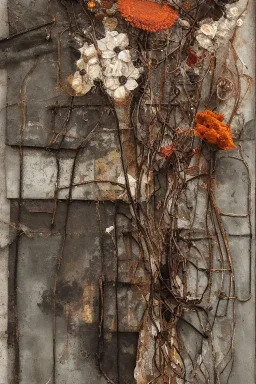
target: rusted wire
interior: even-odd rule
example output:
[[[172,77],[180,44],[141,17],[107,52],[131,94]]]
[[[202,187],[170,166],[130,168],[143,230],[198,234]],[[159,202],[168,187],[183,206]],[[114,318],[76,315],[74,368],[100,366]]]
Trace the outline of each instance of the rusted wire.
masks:
[[[129,182],[127,161],[115,104],[102,87],[101,91],[106,97],[106,103],[115,120],[115,128],[119,144],[125,184],[95,180],[78,183],[74,181],[80,151],[96,137],[103,117],[103,111],[99,121],[86,138],[81,138],[80,144],[75,150],[69,186],[59,186],[60,171],[59,158],[68,131],[72,113],[77,108],[74,97],[63,83],[61,78],[62,48],[61,41],[66,32],[82,33],[73,2],[71,13],[67,9],[67,5],[62,2],[68,14],[69,24],[58,36],[57,86],[70,95],[70,103],[52,108],[66,108],[67,112],[61,131],[54,133],[46,150],[51,150],[53,145],[58,143],[54,151],[56,157],[57,175],[52,216],[52,230],[54,226],[60,190],[68,189],[67,206],[61,248],[57,261],[52,293],[53,299],[53,384],[56,384],[56,320],[57,284],[64,257],[69,216],[73,187],[93,183],[109,183],[123,188],[126,192],[143,264],[149,275],[148,290],[144,295],[146,303],[145,315],[155,331],[153,364],[157,375],[149,382],[156,383],[179,378],[185,383],[191,383],[191,377],[201,376],[206,383],[210,382],[213,370],[214,382],[218,383],[230,365],[226,382],[228,382],[233,363],[237,302],[245,302],[251,298],[251,261],[252,239],[250,180],[248,167],[239,148],[239,157],[233,157],[244,165],[249,180],[247,214],[234,214],[230,212],[221,212],[217,205],[215,194],[216,151],[204,144],[199,144],[199,152],[194,155],[195,141],[192,132],[195,114],[201,106],[203,85],[210,75],[210,88],[207,103],[211,103],[211,96],[216,93],[214,78],[216,67],[216,56],[211,56],[200,78],[192,83],[182,69],[185,54],[193,38],[193,32],[198,23],[202,1],[194,1],[190,11],[177,5],[182,15],[192,20],[190,29],[170,48],[170,37],[167,32],[164,36],[164,45],[169,48],[163,50],[160,59],[155,59],[153,46],[159,44],[162,37],[139,32],[128,26],[127,33],[137,40],[136,50],[145,69],[140,88],[131,101],[129,116],[136,149],[136,192],[134,197]],[[248,218],[250,230],[249,297],[239,298],[237,294],[232,254],[222,216]],[[103,370],[101,363],[104,347],[104,328],[105,278],[103,269],[104,257],[100,203],[96,201],[96,214],[98,223],[102,263],[102,269],[99,281],[99,330],[97,358],[100,371],[109,383],[114,383]],[[199,355],[192,359],[182,334],[182,323],[186,325],[201,338],[201,354],[205,340],[211,349],[212,360],[208,365],[206,361],[197,362]],[[214,346],[214,334],[219,317],[232,318],[228,350],[224,351],[221,361],[216,361]],[[118,279],[119,263],[117,241],[117,225],[116,216],[119,202],[115,202],[115,232],[113,240],[115,251],[115,297],[117,348],[117,383],[120,383],[119,350],[119,324]],[[179,226],[179,210],[182,203],[189,204],[185,193],[192,183],[195,188],[195,203],[185,235]],[[26,104],[24,100],[24,84],[36,66],[37,62],[24,79],[21,94],[22,126],[20,132],[20,186],[18,223],[21,221],[20,211],[23,183],[23,135],[26,118]],[[19,384],[19,342],[17,300],[18,242],[20,237],[18,232],[17,241],[14,282],[16,323],[15,362],[16,383]],[[234,104],[229,121],[231,123],[245,95],[241,95],[241,77],[237,63],[239,58],[232,45],[235,67]],[[203,189],[206,205],[203,219],[204,231],[198,234],[196,225],[199,189]],[[92,35],[85,37],[95,44],[100,34],[91,15],[80,1],[81,10],[91,19]],[[172,143],[174,151],[170,158],[159,160],[159,153],[166,140]],[[189,290],[190,267],[197,271],[197,293],[194,298]],[[153,179],[153,192],[143,199],[143,181],[145,176]],[[219,291],[215,297],[215,307],[211,313],[214,280],[216,275],[220,276]],[[207,281],[202,292],[198,292],[199,275],[202,271]],[[199,327],[185,318],[187,313],[195,314],[199,320]],[[193,259],[194,250],[198,254],[203,266],[198,266],[198,261]],[[157,90],[151,83],[158,75],[160,79]],[[207,242],[207,257],[199,248]],[[187,357],[193,367],[189,373]],[[146,108],[150,111],[148,118],[144,117]],[[191,161],[196,158],[198,163],[191,166]],[[206,164],[204,169],[199,169],[202,161]],[[170,335],[175,331],[177,342]],[[190,171],[191,177],[186,179]]]

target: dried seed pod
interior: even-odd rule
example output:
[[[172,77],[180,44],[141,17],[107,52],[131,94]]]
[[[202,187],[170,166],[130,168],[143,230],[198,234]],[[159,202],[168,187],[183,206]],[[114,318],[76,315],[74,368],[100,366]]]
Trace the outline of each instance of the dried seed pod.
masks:
[[[109,31],[114,31],[116,28],[118,24],[118,20],[114,17],[105,17],[103,22],[104,22],[105,29]]]
[[[98,12],[96,12],[95,15],[95,20],[98,21],[102,21],[103,20],[105,16],[104,12],[100,11]]]
[[[188,20],[184,19],[179,19],[179,25],[185,29],[189,29],[190,28],[190,24]]]
[[[102,8],[107,9],[113,8],[112,7],[114,3],[114,1],[112,0],[101,0],[101,4]]]

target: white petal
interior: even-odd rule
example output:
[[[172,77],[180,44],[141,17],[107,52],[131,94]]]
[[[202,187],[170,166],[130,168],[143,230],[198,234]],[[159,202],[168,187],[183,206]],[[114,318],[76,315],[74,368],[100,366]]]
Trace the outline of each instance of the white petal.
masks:
[[[108,50],[112,50],[117,46],[115,38],[116,34],[117,35],[119,34],[115,31],[111,31],[113,32],[107,32],[106,35],[106,45]]]
[[[101,67],[97,64],[93,65],[88,66],[87,71],[88,75],[91,80],[99,79],[103,78],[102,77]]]
[[[83,82],[83,84],[82,89],[80,93],[82,96],[89,92],[91,90],[92,86],[90,83]]]
[[[104,39],[101,39],[97,41],[98,47],[101,51],[103,51],[107,49],[107,45],[106,45],[107,43],[106,38],[102,38]]]
[[[111,37],[115,37],[119,34],[118,33],[117,31],[113,31],[109,32],[109,30],[106,34],[106,35],[108,38]]]
[[[84,51],[87,47],[88,49],[88,44],[86,43],[80,48],[79,49],[79,50],[82,56],[84,53]]]
[[[127,62],[131,61],[131,58],[129,50],[125,50],[121,51],[118,55],[118,59],[123,60],[121,61]]]
[[[107,49],[113,51],[117,46],[117,45],[114,39],[110,39],[112,40],[108,41],[107,45]]]
[[[113,95],[116,100],[124,100],[126,96],[127,95],[126,90],[124,86],[122,86],[118,87],[114,92],[114,95]]]
[[[90,45],[84,52],[84,53],[86,56],[90,56],[97,55],[97,51],[94,45]]]
[[[140,76],[140,69],[137,69],[132,62],[128,62],[130,63],[127,63],[127,71],[125,75],[127,77],[131,77],[136,79],[137,78]]]
[[[73,79],[72,84],[73,89],[76,91],[80,92],[80,91],[82,87],[82,79],[81,79],[75,78],[77,79]]]
[[[113,66],[111,65],[109,65],[104,71],[103,73],[105,77],[113,77]]]
[[[72,87],[78,96],[80,96],[84,95],[88,92],[89,92],[92,86],[92,85],[87,76],[81,76],[78,70],[77,72],[75,72],[72,83]]]
[[[123,66],[122,64],[122,75],[128,78],[135,68],[131,62],[128,63],[122,62]]]
[[[84,55],[88,57],[88,56],[92,56],[97,55],[97,51],[94,45],[90,45],[86,47],[84,45],[83,50],[83,52],[80,52]]]
[[[93,65],[98,63],[99,61],[98,57],[96,56],[94,56],[88,60],[88,65]]]
[[[81,76],[79,71],[76,71],[74,74],[72,82],[72,86],[75,85],[73,86],[78,86],[82,84],[83,79],[82,76]]]
[[[100,63],[101,65],[102,71],[105,77],[106,76],[111,76],[112,74],[112,69],[113,65],[112,64],[111,65],[112,61],[111,59],[101,59]]]
[[[129,44],[129,42],[127,34],[123,33],[119,33],[121,34],[118,34],[115,38],[117,45],[121,50],[125,49]]]
[[[134,67],[131,69],[130,75],[129,73],[129,78],[138,79],[140,76],[140,72],[138,68]]]
[[[78,72],[80,71],[76,71],[74,74],[73,79],[80,79],[81,77],[80,73]]]
[[[101,63],[102,67],[106,67],[106,68],[112,63],[113,59],[112,60],[110,59],[101,59]]]
[[[113,67],[112,71],[112,75],[115,76],[119,77],[120,76],[124,75],[124,71],[125,71],[126,64],[120,60],[117,60]]]
[[[86,70],[87,69],[87,65],[83,59],[82,57],[81,59],[79,59],[76,63],[76,65],[79,70],[84,70],[82,69]]]
[[[110,90],[111,89],[106,89],[107,94],[111,97],[113,97],[114,91]]]
[[[109,78],[104,79],[104,84],[106,88],[106,89],[113,90],[113,91],[117,89],[120,85],[119,80],[116,78],[111,77]]]
[[[136,82],[137,81],[131,78],[129,78],[126,83],[125,86],[127,89],[131,91],[132,90],[133,90],[138,87],[138,83]]]
[[[102,51],[102,58],[107,59],[108,59],[112,58],[116,56],[115,52],[111,50],[104,50],[106,51]]]

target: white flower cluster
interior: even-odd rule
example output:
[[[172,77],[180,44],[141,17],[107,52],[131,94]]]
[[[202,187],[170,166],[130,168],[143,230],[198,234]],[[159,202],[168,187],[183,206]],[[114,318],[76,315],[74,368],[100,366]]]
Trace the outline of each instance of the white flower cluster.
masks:
[[[196,34],[196,39],[199,45],[203,48],[211,52],[212,52],[222,44],[225,43],[226,39],[232,32],[232,31],[236,25],[241,26],[241,19],[238,19],[239,15],[239,9],[236,7],[226,8],[226,17],[222,16],[218,21],[214,21],[211,19],[207,19],[202,22],[200,27]]]
[[[130,52],[127,48],[129,44],[128,36],[124,33],[119,33],[116,31],[106,31],[106,37],[97,41],[97,49],[93,44],[89,46],[86,42],[80,50],[82,56],[76,63],[79,70],[75,72],[72,82],[72,87],[78,96],[81,96],[87,93],[93,86],[96,79],[102,80],[108,94],[116,100],[121,101],[125,99],[131,91],[138,87],[137,79],[139,78],[143,70],[142,68],[136,68],[133,63],[131,57]]]

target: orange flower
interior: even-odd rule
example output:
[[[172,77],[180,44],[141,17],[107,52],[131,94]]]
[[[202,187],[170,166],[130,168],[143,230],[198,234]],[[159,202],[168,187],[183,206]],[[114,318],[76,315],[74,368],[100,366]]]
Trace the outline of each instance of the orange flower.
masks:
[[[195,121],[196,123],[195,134],[199,136],[204,140],[211,144],[217,145],[220,149],[227,150],[231,149],[236,147],[233,141],[231,130],[230,126],[228,126],[223,122],[224,118],[224,115],[215,113],[209,110],[204,110],[206,111],[197,113]]]
[[[152,32],[164,30],[169,28],[175,23],[178,18],[178,14],[176,10],[169,6],[166,2],[162,5],[149,0],[118,0],[118,9],[122,16],[135,27]]]
[[[161,147],[160,152],[160,156],[168,158],[170,158],[174,151],[174,146],[172,145],[168,145],[170,146]]]
[[[97,3],[93,0],[89,0],[87,4],[88,9],[92,10],[93,9],[96,7]]]

